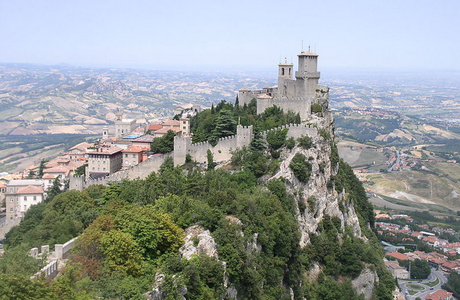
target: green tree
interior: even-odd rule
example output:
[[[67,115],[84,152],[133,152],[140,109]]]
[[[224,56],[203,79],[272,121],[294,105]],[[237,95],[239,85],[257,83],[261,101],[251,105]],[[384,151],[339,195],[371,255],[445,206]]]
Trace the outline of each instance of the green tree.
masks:
[[[208,149],[207,152],[207,170],[210,171],[208,170],[213,170],[215,168],[216,164],[214,161],[212,152]]]
[[[45,165],[47,161],[48,160],[42,159],[40,162],[39,168],[37,174],[37,178],[41,178],[43,177],[43,173],[45,168]]]
[[[102,235],[100,241],[100,245],[102,252],[105,256],[104,263],[111,271],[118,271],[130,275],[138,275],[142,273],[143,265],[142,249],[136,242],[131,234],[118,230],[112,230]]]
[[[302,182],[307,182],[310,177],[311,173],[312,167],[311,163],[309,163],[304,155],[300,153],[296,153],[294,157],[292,159],[289,165],[289,167],[297,178]]]
[[[234,119],[234,117],[231,111],[224,109],[223,109],[219,111],[219,112],[215,127],[212,133],[211,140],[211,141],[216,142],[220,138],[228,136],[235,135],[236,133],[236,123]]]
[[[411,278],[416,279],[427,279],[431,272],[430,266],[429,266],[427,261],[417,259],[412,262],[411,267]]]
[[[166,134],[164,136],[155,138],[152,142],[151,147],[151,151],[155,153],[168,153],[174,150],[174,138],[176,134],[173,130],[168,130]]]
[[[266,138],[267,142],[272,150],[277,150],[283,146],[286,140],[288,130],[289,129],[286,128],[282,129],[278,129],[269,131]]]
[[[47,194],[46,201],[49,202],[53,200],[54,198],[54,197],[63,192],[62,189],[62,184],[60,179],[61,179],[60,175],[53,180],[53,183],[51,187],[47,190]]]

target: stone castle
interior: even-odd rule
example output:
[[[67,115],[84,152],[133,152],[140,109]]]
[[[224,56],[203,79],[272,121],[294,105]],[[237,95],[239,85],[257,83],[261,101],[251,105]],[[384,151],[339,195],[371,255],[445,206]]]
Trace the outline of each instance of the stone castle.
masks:
[[[320,74],[317,70],[317,54],[308,51],[299,53],[299,69],[295,73],[295,79],[292,78],[294,74],[292,63],[279,63],[278,87],[267,87],[260,90],[240,89],[238,95],[240,105],[249,104],[254,98],[257,103],[257,114],[263,113],[265,109],[276,105],[285,111],[292,111],[300,114],[302,124],[288,124],[281,127],[288,129],[287,137],[299,138],[304,135],[314,138],[318,136],[317,126],[312,124],[312,115],[311,108],[312,104],[320,104],[322,109],[321,126],[332,128],[333,124],[332,116],[328,110],[329,88],[318,84]],[[70,181],[70,188],[81,190],[92,184],[105,184],[126,179],[146,178],[152,171],[157,171],[166,158],[172,157],[175,165],[185,164],[186,156],[190,155],[193,160],[200,164],[206,164],[208,149],[213,155],[214,161],[219,163],[230,160],[234,151],[245,146],[249,146],[254,136],[252,126],[245,127],[238,124],[236,135],[219,139],[214,147],[208,142],[193,144],[190,136],[175,136],[174,141],[174,151],[168,154],[156,155],[137,165],[103,178],[85,180],[79,177],[72,177]],[[262,137],[266,137],[268,131],[262,133]]]
[[[240,105],[248,104],[255,98],[257,102],[257,113],[261,114],[268,108],[276,105],[286,112],[289,111],[298,112],[303,121],[307,120],[311,113],[311,104],[316,103],[327,102],[328,98],[328,87],[317,84],[321,75],[317,70],[317,63],[318,55],[309,51],[306,52],[302,51],[298,56],[298,71],[293,71],[294,64],[285,62],[278,65],[278,87],[266,87],[260,90],[251,90],[244,88],[239,90],[238,97]],[[295,79],[292,78],[295,74]]]

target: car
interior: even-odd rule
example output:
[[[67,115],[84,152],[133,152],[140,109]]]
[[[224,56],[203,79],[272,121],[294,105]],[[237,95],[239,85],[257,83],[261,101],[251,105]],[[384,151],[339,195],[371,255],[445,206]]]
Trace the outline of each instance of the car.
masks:
[[[418,281],[418,283],[421,283],[423,281]]]
[[[435,288],[430,288],[430,290],[433,290]]]

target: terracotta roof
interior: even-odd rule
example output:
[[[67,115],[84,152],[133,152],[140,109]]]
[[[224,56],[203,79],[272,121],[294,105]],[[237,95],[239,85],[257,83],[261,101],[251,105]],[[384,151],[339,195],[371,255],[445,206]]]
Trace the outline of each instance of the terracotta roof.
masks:
[[[44,174],[42,177],[42,179],[53,179],[56,177],[54,175],[48,174]]]
[[[180,126],[180,122],[176,120],[166,120],[162,122],[162,125],[165,126]]]
[[[164,126],[160,124],[151,124],[150,126],[149,124],[148,130],[153,131],[155,131],[160,129]]]
[[[128,148],[122,151],[122,152],[127,153],[137,153],[142,152],[145,150],[138,146],[129,146]]]
[[[432,300],[442,300],[449,299],[453,294],[453,293],[445,291],[446,290],[437,290],[436,292],[429,294],[425,296],[425,299]]]
[[[92,151],[90,151],[86,152],[90,155],[95,155],[100,154],[111,155],[122,151],[123,149],[116,146],[112,146],[114,147],[101,147]]]
[[[397,252],[392,252],[390,253],[386,253],[387,256],[390,256],[395,258],[399,260],[407,260],[408,258],[408,256],[404,254]]]
[[[69,149],[70,150],[78,149],[79,150],[86,151],[88,147],[92,147],[93,145],[89,143],[85,142],[81,142],[83,143],[80,143],[76,145]]]
[[[67,175],[71,168],[64,166],[57,166],[52,168],[46,169],[43,172],[44,174],[49,173],[63,173]]]
[[[132,141],[133,142],[142,142],[151,143],[153,141],[154,137],[153,135],[144,135],[142,136],[137,138]]]
[[[39,194],[44,192],[44,188],[41,186],[36,186],[28,185],[30,186],[23,187],[18,189],[16,194]]]
[[[158,129],[160,130],[155,131],[155,134],[165,134],[170,130],[174,131],[176,133],[181,132],[181,129],[176,127],[168,128],[162,127],[164,128]]]
[[[250,90],[246,88],[243,88],[238,91],[250,91]]]

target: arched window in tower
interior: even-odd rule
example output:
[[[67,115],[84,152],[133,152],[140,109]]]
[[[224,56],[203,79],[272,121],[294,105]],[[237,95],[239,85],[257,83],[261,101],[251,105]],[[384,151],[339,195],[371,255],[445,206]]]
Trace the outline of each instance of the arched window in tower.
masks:
[[[291,75],[291,68],[289,68],[289,75]]]
[[[283,67],[282,70],[281,68],[282,74],[280,75],[285,75],[285,71]]]

